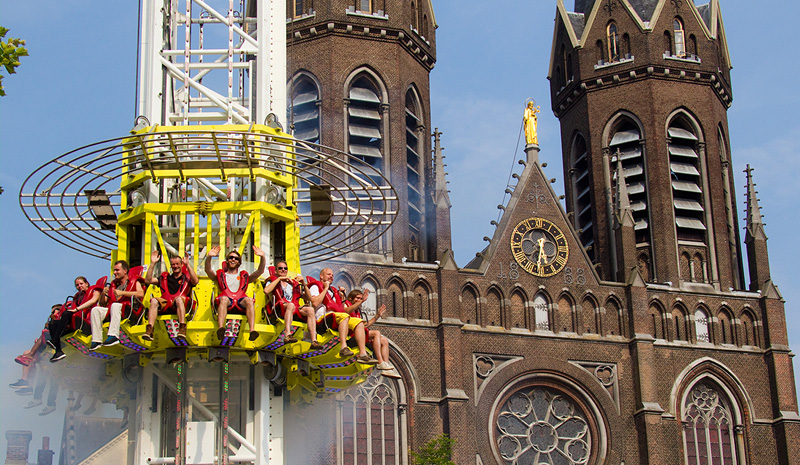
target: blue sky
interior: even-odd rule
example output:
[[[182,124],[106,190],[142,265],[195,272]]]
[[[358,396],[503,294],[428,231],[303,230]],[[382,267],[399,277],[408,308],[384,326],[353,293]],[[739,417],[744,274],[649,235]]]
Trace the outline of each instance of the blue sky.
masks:
[[[18,205],[18,191],[26,176],[49,159],[88,143],[123,136],[133,126],[137,28],[137,2],[92,0],[23,2],[0,0],[1,24],[11,30],[9,36],[26,38],[31,56],[24,58],[17,74],[3,80],[8,96],[0,98],[0,183],[5,191],[0,197],[1,288],[5,306],[0,316],[0,379],[4,385],[17,379],[19,370],[11,359],[29,346],[45,319],[48,307],[71,293],[71,278],[80,273],[93,279],[109,272],[108,264],[65,248],[40,233],[25,219]],[[542,162],[547,162],[546,175],[557,178],[556,190],[563,193],[559,126],[550,109],[547,75],[556,6],[553,0],[491,2],[441,0],[433,2],[437,21],[437,64],[431,75],[433,125],[442,131],[452,199],[453,244],[458,265],[463,266],[486,244],[481,239],[494,233],[489,221],[496,218],[514,158],[525,100],[534,97],[542,108],[539,127]],[[794,213],[800,192],[795,176],[800,172],[800,123],[796,111],[800,98],[793,76],[797,51],[789,48],[800,8],[795,1],[778,0],[757,6],[752,2],[723,0],[721,6],[732,62],[733,105],[728,114],[740,220],[744,218],[744,166],[752,165],[769,238],[772,277],[785,297],[790,345],[796,351],[800,342],[800,287],[789,285],[800,273],[791,270],[800,262],[800,250],[792,240],[800,223]],[[0,428],[42,429],[35,411],[22,411],[20,405],[27,401],[0,384]],[[60,434],[61,411],[52,415],[48,434]]]

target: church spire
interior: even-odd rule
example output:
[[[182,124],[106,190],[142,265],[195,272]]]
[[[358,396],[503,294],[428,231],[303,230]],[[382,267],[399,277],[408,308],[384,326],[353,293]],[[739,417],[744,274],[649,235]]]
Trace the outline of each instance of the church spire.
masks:
[[[622,164],[618,163],[615,175],[614,198],[614,230],[616,258],[615,266],[617,280],[621,282],[627,282],[631,271],[637,266],[635,229],[635,223],[628,193],[628,188],[625,179]]]
[[[767,237],[765,233],[763,220],[755,188],[756,184],[753,182],[752,169],[748,163],[745,171],[747,179],[746,192],[747,213],[745,242],[747,250],[750,279],[750,290],[762,290],[763,286],[770,280],[770,274],[767,244]]]
[[[433,134],[434,140],[434,178],[435,182],[434,191],[434,202],[437,206],[437,208],[441,206],[449,209],[452,206],[449,198],[449,191],[447,187],[446,173],[444,170],[445,165],[443,162],[444,156],[440,141],[441,132],[436,127]]]

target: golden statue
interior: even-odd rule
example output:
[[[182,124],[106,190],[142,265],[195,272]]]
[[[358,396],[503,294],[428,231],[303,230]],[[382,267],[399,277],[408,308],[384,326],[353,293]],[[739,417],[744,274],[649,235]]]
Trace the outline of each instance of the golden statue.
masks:
[[[524,128],[525,132],[526,144],[538,144],[538,139],[537,130],[538,120],[536,115],[540,112],[540,106],[535,106],[535,101],[530,98],[527,102],[523,117]]]

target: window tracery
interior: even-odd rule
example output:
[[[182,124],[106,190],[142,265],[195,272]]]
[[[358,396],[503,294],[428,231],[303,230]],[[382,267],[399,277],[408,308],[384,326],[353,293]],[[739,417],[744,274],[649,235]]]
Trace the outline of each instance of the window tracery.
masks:
[[[350,389],[341,396],[338,406],[339,414],[338,430],[339,444],[339,463],[343,465],[398,465],[402,463],[402,432],[400,427],[399,388],[397,382],[380,375],[375,369],[367,380],[356,388]]]
[[[548,386],[528,386],[514,392],[500,407],[495,417],[495,445],[504,464],[512,465],[536,465],[546,463],[575,465],[589,463],[593,450],[593,432],[586,414],[578,403],[564,392]]]
[[[692,387],[684,403],[682,420],[684,427],[683,432],[686,457],[688,465],[731,465],[738,463],[734,427],[734,418],[732,410],[724,396],[717,387],[709,383],[701,382]]]

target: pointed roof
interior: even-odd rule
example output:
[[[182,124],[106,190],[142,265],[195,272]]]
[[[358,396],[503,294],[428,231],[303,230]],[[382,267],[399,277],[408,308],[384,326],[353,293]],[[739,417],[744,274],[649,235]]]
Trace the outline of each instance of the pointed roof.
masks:
[[[758,193],[755,189],[756,184],[753,182],[752,169],[748,163],[745,170],[747,181],[746,190],[747,188],[746,197],[747,210],[746,229],[749,236],[755,238],[761,238],[766,239],[763,220],[757,196]]]
[[[443,149],[440,142],[440,137],[442,133],[438,131],[438,127],[434,129],[434,158],[433,162],[434,166],[434,185],[433,200],[436,205],[440,205],[440,202],[443,202],[445,207],[450,208],[452,204],[449,197],[449,192],[447,186],[446,173],[444,170],[445,165],[443,161],[444,157],[442,153]]]
[[[651,20],[660,0],[628,0],[631,6],[637,14],[642,21],[647,22]]]

